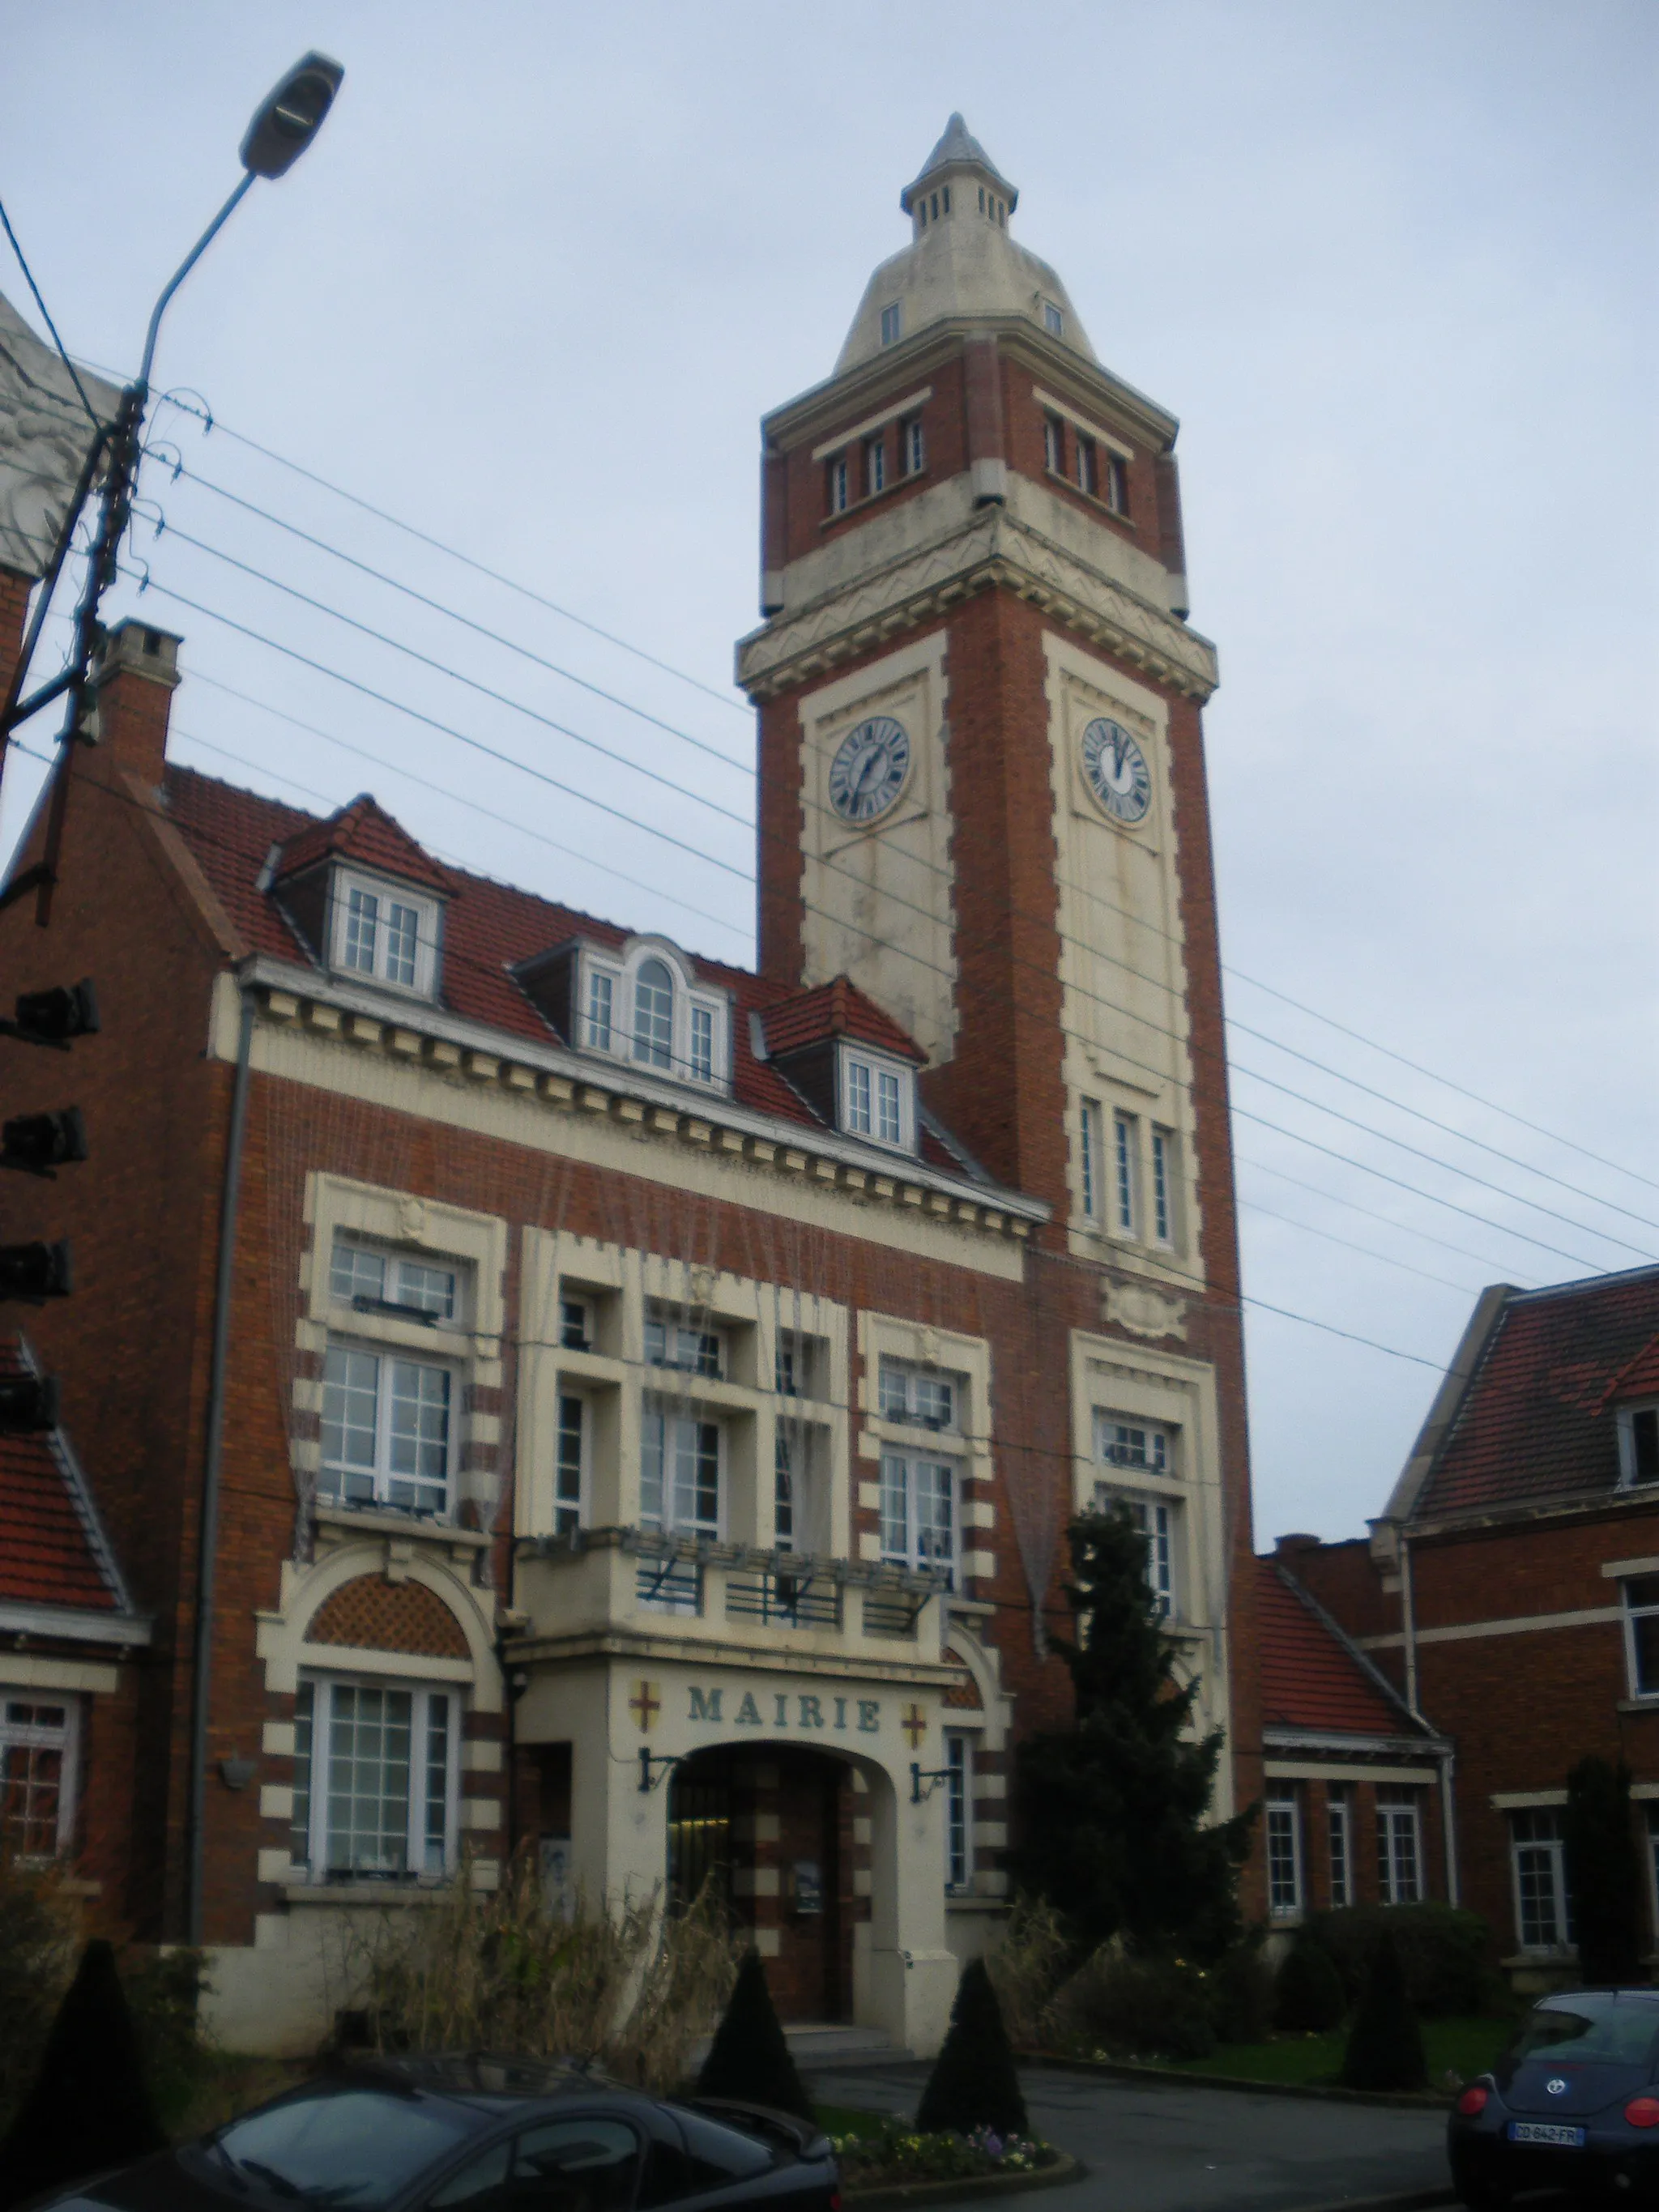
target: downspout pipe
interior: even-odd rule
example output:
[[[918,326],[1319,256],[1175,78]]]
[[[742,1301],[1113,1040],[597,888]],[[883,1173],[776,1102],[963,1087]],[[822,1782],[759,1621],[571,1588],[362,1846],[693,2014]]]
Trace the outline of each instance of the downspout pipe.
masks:
[[[200,1508],[195,1620],[188,1803],[187,1940],[194,1947],[203,1941],[205,1864],[205,1804],[216,1565],[224,1419],[234,1262],[255,1006],[251,990],[240,992],[240,1020],[224,1172],[213,1316],[204,1470]]]

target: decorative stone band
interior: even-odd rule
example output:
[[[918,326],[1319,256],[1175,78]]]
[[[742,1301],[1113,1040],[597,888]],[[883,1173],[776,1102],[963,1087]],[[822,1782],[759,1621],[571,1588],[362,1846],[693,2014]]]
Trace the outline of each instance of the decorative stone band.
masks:
[[[1203,636],[1000,507],[988,506],[968,524],[877,570],[855,587],[838,589],[750,635],[737,647],[737,682],[752,698],[763,702],[927,621],[969,595],[999,584],[1038,606],[1059,623],[1188,696],[1207,701],[1219,680],[1215,647]]]

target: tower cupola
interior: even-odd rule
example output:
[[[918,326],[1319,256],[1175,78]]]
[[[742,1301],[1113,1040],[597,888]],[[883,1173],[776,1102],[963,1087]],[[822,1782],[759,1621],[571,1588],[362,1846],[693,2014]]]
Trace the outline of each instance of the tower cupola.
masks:
[[[1092,364],[1097,358],[1064,286],[1054,269],[1015,241],[1008,226],[1020,196],[967,128],[961,113],[954,113],[918,174],[900,193],[900,205],[912,222],[910,245],[879,267],[871,280],[835,368],[838,375],[878,356],[884,351],[944,321],[1027,322]]]

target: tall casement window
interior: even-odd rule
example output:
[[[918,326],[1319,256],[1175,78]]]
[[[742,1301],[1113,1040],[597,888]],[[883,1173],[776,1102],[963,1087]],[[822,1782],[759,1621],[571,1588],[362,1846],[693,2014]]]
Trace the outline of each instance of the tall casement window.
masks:
[[[1097,1510],[1116,1510],[1125,1513],[1146,1540],[1146,1576],[1155,1615],[1168,1619],[1175,1611],[1175,1532],[1178,1507],[1167,1500],[1139,1496],[1098,1485],[1094,1497]]]
[[[72,1835],[76,1710],[71,1703],[30,1698],[7,1698],[0,1706],[0,1847],[8,1856],[24,1861],[50,1858],[69,1847]]]
[[[1138,1195],[1137,1181],[1138,1126],[1135,1117],[1120,1113],[1114,1115],[1113,1134],[1113,1195],[1114,1224],[1121,1234],[1132,1237],[1138,1233]]]
[[[712,1084],[715,1074],[714,1036],[714,1018],[712,1009],[694,1006],[690,1011],[690,1073],[694,1080]]]
[[[331,1338],[324,1359],[319,1494],[337,1503],[389,1506],[422,1514],[442,1514],[448,1509],[454,1456],[455,1369],[441,1361]],[[458,1271],[377,1249],[339,1237],[331,1255],[331,1301],[356,1313],[369,1313],[435,1326],[458,1320]]]
[[[301,1678],[296,1696],[291,1857],[317,1881],[389,1881],[440,1878],[453,1869],[457,1825],[459,1700],[448,1688],[319,1676]]]
[[[1129,508],[1127,466],[1123,459],[1115,453],[1109,453],[1106,457],[1103,473],[1103,489],[1105,502],[1111,513],[1127,517]]]
[[[830,458],[826,467],[826,496],[828,511],[832,515],[845,513],[851,504],[848,459],[845,453]]]
[[[1274,1917],[1287,1917],[1301,1912],[1304,1902],[1302,1848],[1298,1802],[1293,1794],[1269,1796],[1266,1807],[1266,1826],[1269,1911]]]
[[[728,1000],[716,989],[702,988],[684,959],[638,945],[618,954],[610,949],[581,948],[573,1041],[588,1051],[608,1054],[676,1080],[721,1087],[726,1085]]]
[[[887,446],[885,431],[874,434],[864,442],[866,495],[872,496],[884,490],[887,482]]]
[[[1636,1698],[1659,1697],[1659,1574],[1626,1579],[1621,1585],[1625,1619],[1626,1656],[1631,1692]]]
[[[797,1547],[796,1438],[781,1424],[776,1430],[775,1442],[774,1505],[775,1546],[777,1550],[793,1552]]]
[[[909,1148],[913,1142],[912,1078],[909,1070],[887,1065],[862,1053],[843,1049],[841,1054],[842,1089],[842,1126],[848,1133],[863,1136],[885,1146]]]
[[[1076,439],[1076,479],[1080,489],[1093,497],[1097,491],[1097,450],[1094,440],[1079,434]]]
[[[1567,1887],[1560,1814],[1550,1808],[1514,1810],[1510,1815],[1510,1850],[1517,1936],[1522,1951],[1558,1952],[1570,1948],[1576,1940],[1571,1903]]]
[[[1382,1903],[1400,1905],[1419,1902],[1421,1895],[1420,1875],[1421,1853],[1420,1820],[1418,1799],[1414,1791],[1377,1791],[1377,1841],[1378,1894]]]
[[[1060,417],[1047,413],[1043,422],[1045,465],[1049,471],[1058,475],[1065,475],[1065,430]]]
[[[964,1893],[971,1889],[973,1876],[972,1822],[972,1741],[963,1732],[948,1732],[945,1739],[946,1778],[946,1887],[953,1893]]]
[[[434,975],[438,908],[434,902],[343,873],[337,875],[334,896],[334,962],[337,967],[401,990],[430,994]]]
[[[1097,1511],[1117,1510],[1125,1512],[1146,1539],[1146,1578],[1157,1616],[1170,1618],[1178,1611],[1177,1593],[1180,1501],[1124,1485],[1123,1475],[1139,1472],[1162,1478],[1174,1473],[1170,1433],[1156,1425],[1123,1419],[1109,1413],[1096,1413],[1096,1455],[1111,1473],[1095,1486],[1094,1500]]]
[[[721,1431],[718,1423],[647,1401],[641,1418],[641,1516],[642,1525],[672,1534],[718,1539],[720,1522]]]
[[[554,1535],[568,1535],[581,1526],[584,1469],[586,1462],[587,1402],[580,1394],[562,1393],[559,1396],[554,1505]]]
[[[705,1328],[666,1315],[647,1313],[644,1326],[644,1354],[647,1364],[712,1378],[720,1378],[725,1370],[724,1340],[720,1330]]]
[[[1155,1126],[1151,1132],[1152,1206],[1152,1234],[1157,1242],[1166,1245],[1174,1243],[1175,1139],[1173,1132]]]
[[[668,1072],[673,1066],[673,987],[669,970],[662,961],[650,958],[641,964],[635,979],[633,1048],[635,1060],[653,1067]]]
[[[590,1049],[610,1052],[613,1049],[614,978],[608,971],[595,969],[589,972],[586,1025],[586,1042]]]
[[[1099,1222],[1103,1212],[1104,1164],[1103,1153],[1103,1124],[1100,1102],[1085,1097],[1080,1105],[1080,1163],[1083,1214],[1090,1222]]]
[[[1351,1791],[1346,1785],[1328,1785],[1327,1801],[1329,1902],[1332,1911],[1353,1904],[1352,1806]]]
[[[927,1455],[890,1449],[881,1455],[880,1553],[884,1562],[907,1567],[943,1569],[956,1586],[957,1463]]]
[[[926,449],[922,419],[920,416],[908,418],[902,423],[900,434],[902,470],[908,477],[922,473],[926,465]]]

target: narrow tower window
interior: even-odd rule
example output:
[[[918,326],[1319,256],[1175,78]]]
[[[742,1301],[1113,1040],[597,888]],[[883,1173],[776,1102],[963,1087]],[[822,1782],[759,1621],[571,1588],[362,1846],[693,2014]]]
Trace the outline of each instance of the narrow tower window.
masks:
[[[884,347],[897,343],[902,334],[902,304],[893,303],[884,307],[881,314],[880,331],[881,343]]]
[[[836,514],[846,512],[849,504],[848,466],[845,453],[833,457],[827,465],[827,501],[830,514]]]
[[[925,444],[922,422],[920,416],[910,417],[902,427],[901,441],[904,473],[912,476],[920,474],[925,466]]]
[[[1059,417],[1050,414],[1044,416],[1044,438],[1045,465],[1049,471],[1057,474],[1065,474],[1065,440],[1064,425]]]
[[[1134,1117],[1121,1114],[1115,1115],[1114,1135],[1116,1226],[1121,1233],[1133,1236],[1136,1233],[1135,1154],[1137,1147],[1137,1126]]]
[[[1044,327],[1049,334],[1058,337],[1064,337],[1064,314],[1056,303],[1044,299],[1042,305],[1042,313]]]
[[[887,448],[885,433],[878,433],[866,441],[865,454],[866,495],[874,495],[885,489],[887,478]]]
[[[1129,509],[1127,465],[1120,455],[1111,454],[1107,457],[1105,476],[1105,494],[1106,504],[1111,511],[1121,515],[1127,515]]]
[[[1093,439],[1079,434],[1076,441],[1076,476],[1079,489],[1091,496],[1095,495],[1097,488],[1096,446]]]

